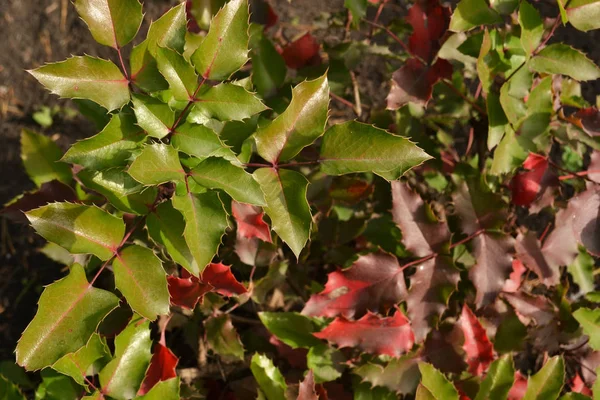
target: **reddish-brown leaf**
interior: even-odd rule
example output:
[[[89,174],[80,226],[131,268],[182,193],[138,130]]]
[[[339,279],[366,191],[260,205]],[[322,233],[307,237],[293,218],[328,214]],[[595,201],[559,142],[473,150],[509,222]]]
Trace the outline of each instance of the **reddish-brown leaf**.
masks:
[[[333,317],[340,315],[347,317],[361,316],[368,310],[378,310],[382,307],[390,308],[405,298],[406,290],[403,273],[395,256],[382,252],[360,256],[357,260],[349,269],[335,271],[329,274],[324,292],[312,295],[301,313],[307,315]]]
[[[508,394],[508,400],[521,400],[524,396],[527,389],[527,378],[522,375],[519,371],[516,371],[514,377],[514,382]]]
[[[281,341],[272,334],[269,339],[269,343],[273,345],[281,358],[287,360],[291,367],[302,370],[306,369],[307,365],[307,358],[308,350],[305,348],[298,348],[294,349],[290,346]]]
[[[25,223],[28,221],[23,213],[28,211],[45,205],[52,202],[65,202],[63,201],[73,202],[78,201],[77,196],[73,189],[67,185],[56,180],[44,183],[36,191],[24,193],[22,197],[20,197],[0,210],[0,214],[3,214],[7,217],[17,222],[21,222]]]
[[[255,237],[267,242],[272,242],[271,234],[269,225],[263,220],[264,213],[260,207],[258,207],[233,201],[232,204],[232,213],[236,221],[238,232],[243,236],[247,238],[253,238]]]
[[[423,257],[436,252],[439,252],[442,246],[447,243],[450,237],[450,233],[446,221],[432,222],[431,212],[426,211],[426,205],[418,194],[413,191],[408,184],[396,180],[392,184],[392,193],[393,205],[392,212],[394,220],[402,232],[402,242],[408,251],[419,257]]]
[[[200,282],[198,278],[190,275],[184,270],[182,273],[182,278],[171,276],[167,276],[169,295],[170,293],[171,304],[190,309],[194,309],[196,305],[202,298],[204,294],[212,290],[211,286]]]
[[[212,290],[224,296],[232,296],[247,293],[247,289],[237,280],[231,271],[230,267],[220,263],[211,263],[206,268],[202,274],[202,283],[212,286]]]
[[[435,64],[429,67],[417,59],[411,58],[399,69],[394,72],[392,76],[390,92],[387,97],[387,108],[391,110],[395,110],[410,102],[423,105],[425,106],[431,98],[433,87],[440,79],[450,79],[452,75],[452,65],[447,61],[442,59],[438,59]]]
[[[574,212],[571,216],[573,233],[577,241],[582,245],[592,254],[596,256],[600,256],[600,189],[595,185],[590,185],[587,190],[570,200],[569,204],[572,208]]]
[[[574,235],[573,222],[573,215],[578,212],[577,208],[578,204],[573,198],[567,205],[567,209],[562,209],[556,214],[554,228],[547,237],[544,242],[542,248],[542,252],[547,262],[552,269],[556,269],[562,266],[570,265],[578,254],[578,245],[576,236]]]
[[[548,325],[556,316],[556,311],[554,307],[546,297],[535,295],[530,295],[523,292],[519,292],[517,293],[503,293],[503,297],[511,304],[520,320],[524,325],[528,325],[533,321],[539,326]]]
[[[192,12],[193,5],[193,1],[191,0],[186,0],[186,7],[187,27],[188,31],[195,33],[199,33],[201,30]]]
[[[413,347],[414,341],[414,335],[412,331],[408,320],[400,311],[396,311],[393,317],[382,318],[370,312],[357,321],[351,321],[343,317],[338,317],[322,331],[312,334],[316,337],[327,340],[341,347],[358,347],[363,351],[375,354],[396,357],[408,351]]]
[[[502,290],[503,292],[512,293],[517,292],[520,286],[521,286],[521,282],[522,276],[526,270],[526,269],[522,262],[515,258],[512,263],[512,271],[509,276],[509,278],[505,283]]]
[[[531,152],[522,167],[527,171],[519,173],[513,177],[509,185],[512,192],[512,203],[518,206],[529,206],[542,192],[544,188],[542,181],[548,168],[549,163],[546,157],[532,153]]]
[[[164,381],[173,378],[177,376],[175,369],[178,363],[178,358],[161,342],[155,344],[154,348],[154,352],[152,356],[151,361],[140,389],[139,390],[138,395],[144,395],[156,384],[161,381]]]
[[[579,393],[584,394],[582,395],[592,396],[592,391],[588,388],[578,372],[577,372],[569,384],[570,387],[572,392]]]
[[[559,283],[560,273],[558,267],[552,268],[547,262],[542,252],[541,246],[539,241],[534,233],[530,231],[525,234],[519,234],[515,242],[516,257],[528,268],[536,274],[545,285],[549,286],[553,286]]]
[[[431,363],[434,367],[442,372],[447,373],[461,374],[466,369],[467,365],[462,354],[459,354],[458,347],[454,344],[459,342],[461,338],[461,333],[459,329],[454,329],[450,331],[433,330],[427,337],[423,344],[421,353],[425,360]]]
[[[278,21],[278,16],[274,11],[270,4],[271,3],[266,2],[266,18],[265,29],[267,29],[275,25]]]
[[[409,9],[406,19],[409,24],[413,27],[413,32],[409,38],[409,48],[412,53],[417,56],[428,62],[434,59],[440,47],[440,40],[447,30],[449,25],[451,13],[449,7],[442,7],[437,0],[425,0],[427,1],[417,2]]]
[[[490,364],[494,359],[494,355],[493,346],[489,339],[485,330],[481,325],[477,318],[465,303],[462,310],[461,316],[459,320],[460,327],[464,335],[464,343],[463,348],[467,355],[467,361],[470,373],[477,376],[482,376]]]
[[[588,135],[593,136],[600,136],[600,112],[597,107],[588,107],[590,108],[585,108],[578,111],[570,118],[573,122],[585,131]]]
[[[309,370],[304,380],[300,383],[299,388],[299,392],[297,400],[318,400],[319,398],[316,392],[315,385],[313,370]]]
[[[310,65],[319,65],[321,62],[321,58],[319,54],[320,45],[314,37],[308,32],[298,39],[286,45],[282,51],[281,54],[286,64],[289,68],[298,69]]]

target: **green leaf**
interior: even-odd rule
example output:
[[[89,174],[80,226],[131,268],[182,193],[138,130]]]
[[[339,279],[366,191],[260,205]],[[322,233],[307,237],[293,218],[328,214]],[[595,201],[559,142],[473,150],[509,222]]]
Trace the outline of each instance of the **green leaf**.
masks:
[[[62,161],[81,165],[86,168],[98,170],[125,165],[131,156],[132,152],[145,137],[144,131],[139,126],[135,125],[135,119],[132,115],[126,114],[115,114],[103,130],[95,136],[76,142],[65,154],[62,158]]]
[[[190,173],[191,177],[199,184],[210,189],[220,189],[224,191],[228,194],[235,200],[242,203],[257,205],[265,205],[264,195],[258,183],[251,174],[247,173],[242,167],[233,164],[229,161],[222,158],[214,157],[209,157],[196,166]]]
[[[116,337],[114,358],[100,371],[99,378],[103,393],[118,400],[131,399],[135,397],[144,377],[151,358],[151,344],[149,322],[139,317],[134,317],[127,327]]]
[[[257,303],[264,303],[269,292],[283,283],[286,279],[286,275],[289,264],[284,261],[278,261],[271,263],[265,276],[255,282],[254,288],[251,295],[253,300]]]
[[[156,99],[146,95],[134,94],[132,98],[134,112],[139,126],[146,131],[149,136],[155,137],[161,139],[169,134],[175,121],[175,113],[168,105]]]
[[[573,313],[573,317],[578,321],[586,335],[589,336],[589,343],[591,347],[595,350],[600,350],[600,309],[595,309],[593,310],[588,308],[582,307]]]
[[[18,364],[29,370],[37,370],[52,365],[66,354],[74,352],[85,346],[99,324],[109,312],[118,306],[119,300],[115,295],[107,291],[92,287],[87,281],[83,267],[74,263],[68,276],[47,286],[40,297],[37,314],[24,331],[16,348],[16,359]]]
[[[194,68],[183,56],[172,50],[159,47],[157,51],[157,62],[159,71],[167,81],[175,99],[182,101],[189,101],[193,99],[198,83],[198,77]]]
[[[193,256],[183,236],[185,226],[185,222],[180,212],[173,208],[170,200],[160,204],[147,218],[147,227],[151,238],[165,247],[170,257],[194,276],[199,276],[200,269]]]
[[[36,231],[46,239],[63,247],[74,254],[89,253],[93,254],[102,260],[110,259],[118,247],[124,235],[125,226],[122,220],[94,206],[88,206],[69,203],[52,203],[45,206],[26,212],[27,217]]]
[[[568,3],[568,9],[565,11],[568,17],[568,21],[577,29],[586,32],[590,30],[599,29],[600,27],[600,1],[596,0],[573,0]]]
[[[272,222],[272,228],[291,249],[298,258],[300,253],[309,239],[312,220],[310,210],[306,196],[308,183],[307,179],[301,174],[292,170],[261,168],[254,172],[254,177],[259,183],[264,194],[267,205],[264,209]]]
[[[374,386],[385,387],[394,392],[406,395],[414,392],[420,380],[420,374],[417,363],[417,360],[414,354],[408,354],[398,358],[391,359],[387,365],[383,366],[371,363],[364,364],[353,372],[363,378],[363,381],[369,382]]]
[[[148,46],[149,40],[147,39],[133,48],[130,55],[131,79],[132,83],[144,91],[151,93],[161,91],[169,88],[169,84],[160,73],[158,68],[156,59],[152,56],[148,50]]]
[[[261,321],[270,332],[283,342],[294,349],[301,347],[308,348],[322,344],[321,340],[313,336],[312,333],[318,331],[317,327],[311,318],[295,312],[259,312],[258,314]]]
[[[136,245],[131,245],[120,251],[113,263],[113,267],[115,278],[115,285],[123,295],[132,309],[150,321],[154,321],[158,315],[168,314],[170,305],[166,274],[159,259],[150,249]]]
[[[554,356],[548,360],[542,368],[534,375],[529,378],[526,392],[522,400],[553,400],[557,399],[562,389],[564,382],[564,362],[562,356]]]
[[[204,159],[211,156],[220,156],[232,161],[236,160],[235,156],[231,150],[225,145],[214,131],[206,126],[188,123],[178,126],[172,136],[171,143],[177,150],[200,159]]]
[[[78,400],[81,395],[81,387],[76,384],[71,378],[60,374],[50,369],[46,369],[41,372],[42,381],[35,392],[35,399],[52,400]]]
[[[430,364],[423,362],[419,363],[419,368],[422,378],[421,384],[432,394],[435,399],[442,400],[450,400],[454,399],[458,400],[459,396],[457,391],[453,384],[447,380],[445,376],[441,372],[437,370]]]
[[[79,179],[86,187],[95,191],[106,197],[112,206],[122,211],[139,215],[144,215],[148,213],[150,208],[154,202],[158,192],[156,187],[145,187],[135,180],[120,168],[112,168],[107,170],[101,171],[81,170],[78,174]]]
[[[585,249],[580,248],[579,253],[575,259],[567,268],[574,281],[579,287],[579,292],[586,294],[595,290],[594,281],[594,270],[595,262],[592,256],[589,255]]]
[[[98,43],[118,49],[129,43],[136,35],[141,25],[143,19],[142,6],[138,0],[75,0],[74,4],[80,16],[86,23],[93,37]]]
[[[279,370],[267,356],[256,353],[252,358],[250,367],[253,375],[262,391],[268,400],[285,400],[286,398],[285,394],[287,387],[284,377]]]
[[[330,127],[322,139],[320,159],[322,172],[331,175],[340,175],[361,172],[373,172],[387,180],[393,180],[399,178],[410,169],[423,163],[431,157],[409,140],[373,126],[352,121]]]
[[[481,384],[475,400],[502,400],[506,399],[511,388],[514,382],[514,370],[512,358],[511,354],[508,354],[494,361],[490,366],[485,378]]]
[[[318,346],[311,347],[307,355],[307,364],[308,368],[313,370],[316,382],[319,383],[333,381],[341,377],[345,368],[346,359],[340,350],[329,346],[324,343],[320,343]]]
[[[218,80],[226,80],[236,71],[244,65],[248,59],[248,44],[249,38],[248,29],[249,13],[247,0],[231,0],[218,12],[212,20],[208,34],[194,53],[191,59],[198,73],[205,79]]]
[[[250,43],[251,49],[250,53],[252,64],[252,80],[257,89],[258,93],[264,98],[274,95],[283,84],[287,73],[287,69],[284,59],[275,48],[271,41],[263,32],[264,27],[262,25],[254,24],[250,27],[251,33]]]
[[[352,16],[352,20],[354,27],[359,26],[361,19],[365,17],[367,12],[367,4],[368,6],[367,0],[345,0],[344,5],[350,12]]]
[[[489,91],[486,99],[488,116],[489,129],[488,134],[487,145],[489,150],[493,149],[501,140],[504,135],[508,121],[501,104],[499,94],[494,91]]]
[[[185,221],[184,238],[199,268],[200,274],[210,262],[216,253],[221,242],[221,238],[229,226],[228,217],[223,205],[216,192],[206,192],[208,193],[196,194],[189,193],[182,196],[174,196],[172,200],[174,208],[180,211],[183,216]]]
[[[169,145],[158,143],[144,146],[143,150],[133,162],[127,172],[137,181],[145,185],[157,185],[171,181],[183,181],[185,178],[185,172],[179,161],[177,150]]]
[[[206,331],[206,336],[209,347],[216,353],[222,356],[231,356],[244,361],[244,348],[228,314],[222,314],[222,315],[208,318],[204,323]]]
[[[257,129],[255,137],[258,153],[266,160],[272,163],[291,159],[305,147],[311,144],[323,134],[328,115],[329,93],[329,87],[326,74],[312,81],[304,81],[292,89],[292,99],[286,110],[270,123]]]
[[[570,392],[560,397],[560,400],[593,400],[588,396],[584,395],[580,393],[572,392]]]
[[[72,181],[72,173],[69,166],[59,161],[62,155],[61,149],[49,138],[45,136],[26,129],[21,130],[21,158],[27,173],[32,180],[38,187],[45,183],[55,179],[67,184]]]
[[[87,344],[75,352],[65,355],[52,365],[53,369],[74,379],[79,385],[86,386],[85,376],[93,375],[92,370],[96,367],[96,363],[100,360],[110,355],[106,342],[98,334],[94,333],[90,338]]]
[[[172,49],[181,54],[184,50],[185,40],[185,33],[187,29],[187,20],[185,8],[185,1],[174,7],[164,14],[158,20],[153,21],[148,31],[147,39],[147,50],[152,56],[156,57],[158,52],[159,47]]]
[[[180,382],[178,377],[156,383],[149,392],[142,396],[136,397],[136,400],[180,400]]]
[[[222,121],[240,121],[250,117],[267,109],[267,108],[256,96],[240,86],[228,83],[223,83],[211,87],[197,95],[193,108],[188,118],[189,122],[202,123],[212,118]]]
[[[520,5],[519,12],[519,23],[521,27],[521,43],[527,55],[530,56],[536,50],[540,43],[544,32],[543,22],[538,12],[530,3],[525,0],[523,0]]]
[[[4,376],[0,375],[0,399],[5,400],[26,400],[25,396],[21,393],[18,387],[7,379]]]
[[[583,81],[594,80],[600,78],[600,68],[589,59],[581,52],[563,43],[555,43],[546,47],[528,61],[529,68],[537,72],[543,73],[558,74],[566,75],[576,80]]]
[[[489,7],[489,6],[485,0],[460,0],[451,18],[449,29],[455,32],[460,32],[469,30],[480,25],[491,25],[497,23],[502,22],[502,19],[498,13]]]
[[[424,386],[420,384],[417,388],[415,400],[436,400],[436,399],[430,391]]]
[[[65,98],[88,99],[97,103],[110,111],[120,108],[129,102],[130,95],[128,85],[128,81],[122,74],[118,67],[110,61],[88,56],[76,56],[61,62],[48,64],[33,70],[28,71],[41,83],[53,93]]]
[[[503,138],[498,145],[495,151],[490,172],[493,175],[499,175],[509,173],[521,165],[528,155],[529,151],[535,151],[535,145],[525,137],[516,135],[512,129],[508,128]]]

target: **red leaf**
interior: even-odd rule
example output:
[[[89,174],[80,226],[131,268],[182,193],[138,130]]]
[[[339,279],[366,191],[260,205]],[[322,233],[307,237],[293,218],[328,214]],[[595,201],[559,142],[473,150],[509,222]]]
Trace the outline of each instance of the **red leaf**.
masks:
[[[361,316],[368,310],[379,310],[382,306],[390,308],[406,297],[406,288],[402,271],[395,256],[381,252],[360,256],[350,268],[330,273],[324,291],[318,294],[312,295],[301,313],[307,315],[333,317],[340,315],[347,317]]]
[[[291,367],[294,368],[304,370],[307,366],[307,358],[308,350],[305,348],[300,348],[294,349],[290,346],[281,341],[273,335],[269,339],[269,343],[273,345],[276,349],[280,357],[288,361]]]
[[[477,376],[482,376],[487,369],[489,365],[494,359],[494,353],[492,344],[489,339],[485,330],[481,325],[477,318],[465,303],[463,307],[459,323],[465,339],[463,347],[467,355],[467,361],[470,373]]]
[[[172,276],[167,276],[168,288],[171,300],[171,304],[190,309],[194,309],[196,305],[201,299],[204,294],[212,290],[212,286],[201,283],[197,277],[187,275],[189,276],[180,278]]]
[[[519,206],[529,206],[538,196],[544,188],[542,182],[548,168],[549,163],[546,157],[532,153],[531,152],[523,164],[523,168],[528,171],[517,174],[513,177],[509,185],[512,191],[512,203]]]
[[[409,38],[409,48],[412,53],[417,56],[428,62],[433,60],[439,49],[440,45],[439,41],[447,30],[449,25],[451,13],[449,7],[442,7],[437,0],[427,0],[429,1],[417,2],[409,9],[406,19],[409,24],[413,27],[413,32]]]
[[[396,357],[410,350],[414,344],[414,335],[412,331],[408,320],[400,311],[396,311],[393,317],[381,318],[370,312],[357,321],[351,321],[343,317],[338,317],[322,331],[317,333],[313,333],[314,336],[334,343],[340,347],[357,347],[366,352],[382,355],[387,355]]]
[[[299,392],[297,400],[318,400],[319,397],[316,392],[315,387],[314,374],[312,370],[309,370],[304,380],[300,383],[299,388]]]
[[[239,233],[246,238],[253,238],[255,237],[267,242],[272,242],[269,225],[263,220],[264,213],[260,207],[258,207],[233,201],[232,204],[232,213],[236,221]]]
[[[308,32],[298,39],[286,45],[281,54],[284,59],[286,64],[289,68],[298,69],[310,65],[319,65],[321,62],[321,58],[319,54],[320,45],[312,35]]]
[[[571,389],[572,392],[579,393],[584,394],[582,395],[592,396],[592,392],[586,385],[579,374],[580,373],[576,373],[569,385]]]
[[[192,11],[193,5],[193,1],[191,0],[186,0],[186,7],[187,27],[188,31],[195,33],[199,33],[201,30],[194,16]]]
[[[600,111],[595,107],[591,107],[583,109],[576,112],[570,119],[574,120],[574,123],[585,131],[589,135],[593,137],[600,135]]]
[[[232,296],[247,293],[247,289],[238,281],[232,273],[230,267],[222,264],[223,263],[210,263],[202,274],[202,282],[213,287],[212,290],[224,296]]]
[[[528,231],[527,235],[519,234],[515,242],[516,257],[539,277],[546,286],[553,286],[559,284],[560,272],[557,266],[553,268],[548,264],[542,252],[541,246],[539,241],[534,233]]]
[[[25,193],[2,209],[0,213],[17,222],[27,222],[27,219],[23,213],[42,206],[52,202],[65,202],[63,201],[73,202],[78,201],[77,196],[73,189],[67,185],[56,180],[54,180],[42,184],[40,188],[35,191]]]
[[[524,273],[526,269],[522,262],[517,259],[514,259],[512,265],[513,270],[510,274],[509,279],[506,281],[502,290],[504,292],[513,293],[517,291],[521,285],[521,278]]]
[[[156,384],[161,381],[164,381],[173,378],[177,376],[175,369],[178,363],[178,359],[163,343],[156,343],[154,347],[154,352],[152,356],[150,364],[143,382],[139,390],[138,395],[144,395]]]
[[[518,371],[516,371],[514,377],[514,382],[508,394],[508,400],[521,400],[524,396],[527,389],[527,379]]]
[[[278,17],[271,6],[267,1],[266,6],[266,18],[265,29],[267,29],[275,25],[278,21]]]
[[[439,58],[434,65],[430,67],[426,66],[420,61],[412,57],[399,69],[393,72],[390,92],[387,98],[387,108],[391,110],[397,109],[410,102],[420,104],[425,106],[431,98],[433,85],[442,79],[450,79],[452,74],[452,65],[447,61]]]

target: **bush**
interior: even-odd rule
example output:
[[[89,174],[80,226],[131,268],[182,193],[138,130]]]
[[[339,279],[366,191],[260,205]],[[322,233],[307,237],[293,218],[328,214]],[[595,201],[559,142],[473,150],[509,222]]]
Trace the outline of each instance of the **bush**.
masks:
[[[487,3],[483,0],[461,0],[453,13],[435,0],[420,1],[407,8],[407,18],[380,25],[392,4],[386,0],[345,0],[349,12],[330,16],[328,23],[354,38],[321,47],[310,32],[280,47],[267,32],[277,19],[267,2],[252,3],[256,22],[249,23],[249,0],[230,0],[216,13],[216,2],[187,1],[171,9],[150,25],[147,37],[132,48],[127,66],[122,49],[135,39],[144,16],[138,0],[76,0],[74,6],[98,43],[114,48],[117,63],[84,55],[36,68],[29,72],[55,95],[81,100],[82,110],[102,128],[97,135],[74,143],[65,154],[46,136],[26,130],[22,134],[22,163],[38,189],[11,201],[2,212],[10,218],[23,219],[22,210],[37,233],[49,241],[44,252],[70,266],[68,275],[44,288],[36,315],[24,332],[16,348],[16,363],[29,371],[43,370],[35,398],[143,399],[222,398],[374,399],[409,398],[426,399],[579,399],[592,395],[600,350],[595,267],[600,250],[600,169],[599,110],[582,98],[580,82],[600,78],[600,69],[581,52],[563,43],[549,44],[561,22],[583,31],[600,28],[596,15],[600,2],[559,2],[560,14],[547,23],[527,0]],[[354,72],[365,58],[376,58],[393,70],[386,111],[362,93]],[[0,398],[22,398],[13,366],[0,370]],[[330,118],[330,97],[335,101],[337,118]]]

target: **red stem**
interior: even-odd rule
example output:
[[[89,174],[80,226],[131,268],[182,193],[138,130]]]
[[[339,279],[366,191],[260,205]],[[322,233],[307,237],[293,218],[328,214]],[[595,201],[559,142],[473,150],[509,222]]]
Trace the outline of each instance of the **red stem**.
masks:
[[[129,80],[130,82],[130,78],[126,67],[123,59],[122,52],[120,46],[117,46],[116,50],[117,50],[118,55],[119,59],[124,75],[128,82]]]
[[[206,81],[207,79],[203,76],[202,79],[199,83],[197,87],[189,100],[187,104],[179,115],[177,119],[174,123],[170,129],[171,135],[177,127],[181,121],[183,117],[188,110],[195,101],[196,100],[195,98],[198,92],[203,85]]]

